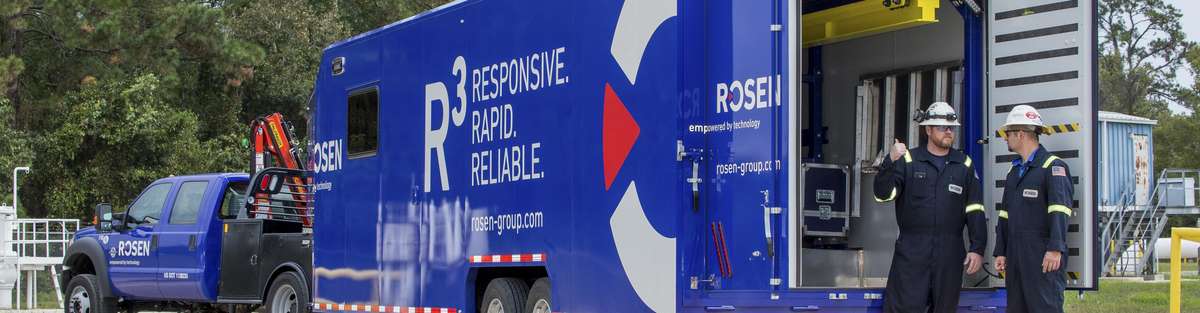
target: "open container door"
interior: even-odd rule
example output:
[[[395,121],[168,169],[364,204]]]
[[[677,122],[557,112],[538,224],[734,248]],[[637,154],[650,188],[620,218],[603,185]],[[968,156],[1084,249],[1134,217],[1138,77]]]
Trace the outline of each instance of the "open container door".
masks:
[[[696,165],[703,178],[703,205],[700,209],[704,215],[704,237],[712,249],[707,249],[708,269],[704,290],[770,291],[773,298],[785,287],[787,247],[783,232],[790,185],[788,172],[792,169],[788,140],[795,131],[789,116],[791,109],[788,43],[786,37],[787,7],[789,0],[714,0],[704,3],[705,35],[705,84],[702,110],[704,115],[701,125],[691,125],[689,135],[703,137],[702,161]]]
[[[1006,142],[995,133],[1013,107],[1024,104],[1037,108],[1047,126],[1055,129],[1054,134],[1042,137],[1042,143],[1052,153],[1069,163],[1075,184],[1073,214],[1069,219],[1067,239],[1069,261],[1066,268],[1068,289],[1096,289],[1100,264],[1095,233],[1097,229],[1095,139],[1094,127],[1098,109],[1096,89],[1097,75],[1096,29],[1095,24],[1096,4],[1094,0],[1007,0],[1003,1],[987,1],[987,45],[988,49],[987,106],[989,126],[986,131],[990,139],[986,151],[985,185],[992,190],[986,196],[993,209],[989,214],[994,229],[996,208],[1002,198],[1004,178],[1017,155],[1007,150]]]

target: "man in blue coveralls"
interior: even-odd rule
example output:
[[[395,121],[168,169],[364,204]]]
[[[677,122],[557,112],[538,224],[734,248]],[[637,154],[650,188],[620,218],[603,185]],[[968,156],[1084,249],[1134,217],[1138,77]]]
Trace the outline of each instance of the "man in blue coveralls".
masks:
[[[1009,150],[1019,155],[1007,175],[1001,206],[997,208],[999,218],[996,230],[996,243],[994,253],[997,270],[1006,273],[1005,280],[1008,291],[1008,312],[1063,312],[1065,274],[1063,270],[1067,263],[1066,237],[1073,198],[1073,186],[1069,169],[1064,161],[1053,155],[1040,144],[1039,136],[1044,133],[1044,127],[1040,114],[1030,105],[1018,105],[1009,113],[1006,124],[1002,128]]]
[[[987,239],[986,218],[979,178],[972,167],[972,161],[966,154],[953,148],[957,115],[947,103],[935,102],[917,118],[928,138],[925,146],[909,150],[897,140],[874,182],[874,193],[877,202],[897,201],[895,207],[900,234],[896,242],[884,299],[884,312],[956,312],[961,288],[964,266],[969,275],[980,270]],[[962,233],[965,225],[969,229],[970,249],[964,249]]]

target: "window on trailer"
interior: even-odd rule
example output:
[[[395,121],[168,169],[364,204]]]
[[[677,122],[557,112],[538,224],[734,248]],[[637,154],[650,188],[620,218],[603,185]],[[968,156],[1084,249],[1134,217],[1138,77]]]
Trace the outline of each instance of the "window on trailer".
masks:
[[[378,145],[378,117],[379,93],[376,87],[369,88],[353,92],[349,95],[347,107],[347,120],[348,156],[352,158],[372,156],[376,153]]]

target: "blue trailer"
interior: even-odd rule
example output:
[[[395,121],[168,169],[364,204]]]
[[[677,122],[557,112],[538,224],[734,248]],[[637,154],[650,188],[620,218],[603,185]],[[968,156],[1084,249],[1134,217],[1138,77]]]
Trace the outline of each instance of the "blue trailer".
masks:
[[[845,312],[878,311],[884,297],[876,269],[885,271],[894,238],[870,239],[896,230],[890,207],[862,201],[870,187],[870,166],[844,156],[876,152],[864,133],[851,131],[871,93],[835,98],[830,90],[855,90],[856,84],[839,84],[835,40],[864,43],[881,37],[879,28],[843,34],[853,23],[818,23],[821,40],[808,41],[810,15],[855,6],[882,16],[911,9],[957,21],[954,37],[934,38],[931,49],[956,51],[955,78],[929,90],[949,89],[964,118],[961,146],[973,157],[988,189],[988,214],[993,217],[1001,180],[1013,156],[993,133],[1013,105],[1034,104],[1051,124],[1075,125],[1047,138],[1045,144],[1070,164],[1078,182],[1069,238],[1071,288],[1096,288],[1094,123],[1096,111],[1095,0],[941,1],[651,0],[634,1],[458,0],[431,11],[330,45],[324,52],[310,108],[309,151],[315,194],[312,309],[321,312],[761,312],[798,311]],[[887,129],[888,140],[925,98],[914,96],[907,114],[893,106],[898,88],[917,85],[923,71],[897,82],[897,72],[857,76],[868,83],[880,81]],[[981,276],[964,282],[960,311],[1004,311],[1003,280]],[[902,24],[887,26],[916,33],[935,28]],[[906,53],[858,49],[857,53]],[[945,78],[940,66],[932,77]]]

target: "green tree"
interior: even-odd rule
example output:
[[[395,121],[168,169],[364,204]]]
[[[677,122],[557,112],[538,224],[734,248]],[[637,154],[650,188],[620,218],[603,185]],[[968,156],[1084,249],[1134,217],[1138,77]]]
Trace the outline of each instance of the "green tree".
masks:
[[[230,17],[232,34],[264,48],[266,58],[254,71],[254,78],[243,84],[242,102],[246,104],[240,120],[245,121],[274,112],[280,112],[297,127],[297,135],[302,136],[306,134],[306,104],[311,93],[323,49],[331,43],[351,35],[338,18],[337,12],[322,10],[304,0],[281,0],[272,2],[250,1],[243,3],[231,3],[226,6],[227,13]]]
[[[1196,114],[1194,110],[1200,107],[1200,97],[1198,93],[1200,89],[1200,49],[1193,49],[1188,52],[1187,62],[1193,77],[1193,85],[1181,89],[1179,103],[1192,110],[1191,114],[1183,114],[1161,117],[1155,131],[1155,147],[1154,156],[1157,168],[1186,168],[1195,169],[1200,168],[1200,144],[1195,140],[1196,134],[1200,134],[1200,114]],[[1167,228],[1163,233],[1162,237],[1170,237],[1170,228],[1175,227],[1197,227],[1198,216],[1194,215],[1169,216]]]
[[[28,135],[21,131],[11,127],[13,113],[10,101],[0,95],[0,168],[6,173],[13,168],[19,166],[28,166],[33,158],[30,149],[30,144]],[[8,175],[2,175],[7,179],[0,179],[0,190],[4,190],[3,194],[0,194],[0,202],[10,204],[12,204],[11,193],[7,192],[11,190],[11,182],[8,178]]]
[[[22,184],[22,201],[32,215],[85,216],[94,201],[125,202],[150,180],[168,175],[225,170],[245,163],[239,143],[245,127],[242,118],[242,82],[251,79],[253,68],[265,58],[262,47],[233,36],[222,7],[216,2],[47,0],[14,2],[19,9],[0,7],[8,22],[3,25],[4,53],[18,56],[24,67],[9,89],[15,129],[24,133],[33,155],[34,170]]]
[[[32,164],[34,171],[22,181],[22,202],[32,216],[87,217],[96,201],[126,205],[152,180],[166,176],[221,171],[245,171],[248,154],[241,144],[247,135],[246,125],[250,118],[271,112],[281,112],[303,131],[305,109],[324,47],[351,35],[374,29],[442,4],[445,0],[366,1],[362,0],[204,0],[180,1],[0,0],[0,123],[0,169]]]
[[[1195,43],[1188,41],[1180,23],[1183,15],[1178,9],[1162,0],[1102,0],[1099,9],[1100,48],[1101,54],[1099,59],[1102,109],[1138,115],[1155,117],[1167,113],[1167,102],[1179,100],[1181,88],[1174,78],[1178,68],[1184,65],[1184,60],[1190,50],[1194,49]]]
[[[1156,167],[1161,169],[1166,168],[1200,168],[1200,142],[1195,140],[1196,135],[1200,133],[1200,114],[1193,113],[1176,115],[1163,114],[1158,117],[1159,123],[1155,128],[1154,133],[1155,150],[1154,155]],[[1182,86],[1177,94],[1179,104],[1193,111],[1200,106],[1200,97],[1198,93],[1200,89],[1200,49],[1193,49],[1188,52],[1186,63],[1193,75],[1193,86]]]
[[[389,1],[359,0],[313,0],[317,8],[330,11],[338,12],[339,18],[351,33],[360,33],[381,27],[428,10],[449,2],[451,0],[411,0]]]
[[[112,202],[117,205],[127,204],[147,183],[162,177],[217,170],[230,170],[242,166],[244,157],[225,148],[236,144],[237,139],[227,136],[201,140],[200,119],[190,111],[173,109],[166,91],[155,75],[144,75],[131,80],[117,80],[100,83],[66,95],[63,100],[70,108],[54,120],[59,127],[43,135],[33,149],[38,158],[34,160],[35,175],[30,175],[30,184],[43,187],[30,193],[48,208],[50,212],[29,212],[36,215],[40,213],[66,217],[87,217],[91,205],[98,202]]]
[[[21,9],[28,3],[25,1],[7,1],[0,4],[0,170],[7,170],[19,166],[27,165],[33,154],[29,150],[29,144],[28,135],[12,126],[17,122],[14,115],[13,106],[7,96],[15,86],[14,82],[24,68],[23,60],[12,52],[11,42],[7,40],[17,28],[21,26],[23,21],[20,17]],[[11,190],[12,186],[9,179],[0,179],[0,190]],[[12,204],[11,194],[5,191],[0,197],[0,203]]]

